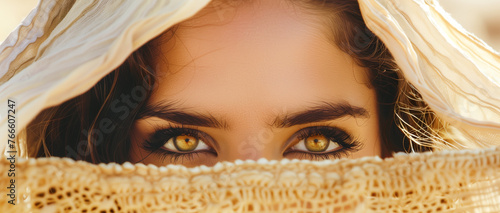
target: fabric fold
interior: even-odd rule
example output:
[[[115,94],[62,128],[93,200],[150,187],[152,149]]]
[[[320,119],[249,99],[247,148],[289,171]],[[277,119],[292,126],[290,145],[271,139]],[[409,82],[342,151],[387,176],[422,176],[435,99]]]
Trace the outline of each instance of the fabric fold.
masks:
[[[456,22],[439,6],[437,1],[429,0],[408,0],[404,1],[388,0],[364,0],[359,2],[364,19],[368,27],[383,41],[393,54],[406,79],[418,89],[424,100],[441,118],[457,129],[461,145],[468,147],[486,147],[500,145],[500,100],[498,94],[500,94],[500,55],[479,39],[465,30]]]
[[[0,103],[6,103],[9,98],[17,102],[17,115],[23,115],[17,118],[17,130],[23,129],[42,109],[59,104],[85,92],[101,79],[118,66],[135,50],[173,25],[192,16],[207,4],[210,0],[160,0],[136,1],[132,0],[122,1],[98,1],[76,0],[71,8],[64,17],[51,32],[47,39],[35,41],[22,52],[29,55],[18,54],[9,50],[13,48],[8,46],[15,40],[16,34],[11,34],[3,46],[4,50],[0,55],[5,58],[0,62],[0,73],[6,73],[5,67],[9,66],[16,74],[8,81],[0,85]],[[43,0],[34,11],[34,17],[53,16],[63,12],[54,9],[54,5],[64,8],[72,1],[54,0]],[[9,59],[14,58],[30,64],[20,70]],[[33,30],[38,33],[50,20],[46,22],[36,22]],[[0,128],[7,129],[7,117],[0,117]],[[7,133],[0,131],[0,138],[7,140]],[[0,143],[0,150],[5,150],[6,143]],[[1,105],[0,110],[7,111],[6,105]],[[14,46],[16,50],[23,46]],[[19,41],[14,45],[22,45]]]

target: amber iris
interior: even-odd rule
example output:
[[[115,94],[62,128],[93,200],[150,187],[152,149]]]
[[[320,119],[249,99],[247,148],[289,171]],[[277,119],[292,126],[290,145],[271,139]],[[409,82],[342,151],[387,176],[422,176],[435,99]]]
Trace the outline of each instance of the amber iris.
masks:
[[[329,141],[325,136],[321,135],[314,135],[316,136],[311,136],[307,138],[306,139],[304,142],[305,143],[305,147],[310,151],[319,152],[325,151],[328,147],[329,145]]]
[[[198,145],[199,141],[199,139],[195,137],[187,135],[181,135],[174,138],[174,144],[176,148],[180,151],[191,151],[195,149]]]

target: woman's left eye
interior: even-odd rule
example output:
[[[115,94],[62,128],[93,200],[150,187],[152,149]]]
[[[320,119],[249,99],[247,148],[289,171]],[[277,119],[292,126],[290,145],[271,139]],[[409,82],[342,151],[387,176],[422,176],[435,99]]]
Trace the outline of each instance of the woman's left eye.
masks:
[[[314,135],[303,139],[299,141],[299,143],[291,148],[293,150],[298,150],[306,152],[325,152],[336,151],[343,148],[342,147],[339,143],[331,140],[330,139],[323,135]]]
[[[353,153],[360,150],[363,144],[353,139],[349,134],[338,128],[326,126],[315,126],[302,129],[297,132],[294,137],[296,141],[295,145],[288,149],[284,154],[291,155],[298,155],[298,158],[304,158],[312,160],[337,159],[343,156],[348,156]]]

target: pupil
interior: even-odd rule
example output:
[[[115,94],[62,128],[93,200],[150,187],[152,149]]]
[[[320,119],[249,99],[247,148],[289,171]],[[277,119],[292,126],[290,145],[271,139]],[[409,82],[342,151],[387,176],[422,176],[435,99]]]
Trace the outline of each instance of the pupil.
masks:
[[[189,142],[189,139],[187,138],[186,137],[185,142]]]
[[[318,139],[314,139],[314,141],[316,144],[319,140]]]

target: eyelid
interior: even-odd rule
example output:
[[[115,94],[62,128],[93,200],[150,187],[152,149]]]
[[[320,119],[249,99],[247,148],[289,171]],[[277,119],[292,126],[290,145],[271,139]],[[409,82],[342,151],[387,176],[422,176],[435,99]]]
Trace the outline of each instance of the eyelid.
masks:
[[[152,142],[153,143],[157,141],[158,140],[162,140],[165,142],[158,147],[156,148],[160,148],[170,140],[172,138],[166,138],[161,135],[165,135],[165,131],[179,131],[179,133],[183,133],[184,134],[187,132],[188,135],[194,136],[203,141],[210,149],[215,151],[214,146],[218,148],[216,149],[220,149],[218,145],[212,137],[206,133],[200,130],[195,127],[191,128],[192,127],[186,127],[182,125],[178,125],[169,123],[167,126],[163,125],[161,126],[155,127],[155,131],[148,137],[148,141]],[[205,150],[201,150],[199,151],[203,151]],[[184,152],[180,152],[178,153],[182,153]],[[159,138],[164,138],[162,139]]]
[[[328,148],[324,151],[320,152],[308,151],[304,143],[305,143],[305,139],[302,139],[288,150],[292,151],[296,151],[305,152],[316,154],[323,154],[338,151],[343,149],[344,147],[339,143],[334,141],[327,138],[328,140]],[[305,148],[303,149],[294,148],[298,146],[302,146]],[[330,144],[335,143],[338,147],[334,147]]]
[[[162,147],[165,148],[167,148],[169,151],[181,153],[188,153],[193,152],[208,151],[214,148],[212,148],[205,143],[204,140],[199,138],[200,137],[194,136],[195,137],[198,139],[198,146],[192,151],[188,151],[184,152],[179,150],[175,147],[174,140],[173,142],[174,137],[169,138]],[[200,147],[200,146],[200,142],[204,145],[201,145],[202,146],[206,146],[201,149],[197,150],[195,149]],[[169,142],[173,143],[170,146]],[[170,147],[167,147],[168,146]]]
[[[351,145],[351,140],[355,148],[356,145],[357,147],[357,143],[352,140],[351,135],[345,131],[338,127],[326,126],[323,125],[319,126],[313,126],[305,127],[299,130],[291,136],[289,140],[284,144],[282,148],[283,152],[284,153],[288,152],[290,148],[294,146],[299,143],[300,143],[301,140],[307,138],[304,136],[314,134],[315,132],[318,133],[323,134],[327,131],[337,131],[337,132],[333,134],[343,134],[343,136],[347,136],[350,141],[346,142],[342,141],[336,141],[340,146],[345,147]],[[319,153],[320,152],[316,153],[314,154],[320,154],[323,152]],[[294,145],[289,145],[292,144]]]

